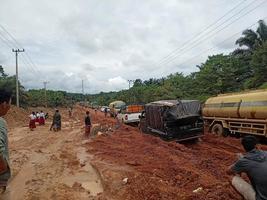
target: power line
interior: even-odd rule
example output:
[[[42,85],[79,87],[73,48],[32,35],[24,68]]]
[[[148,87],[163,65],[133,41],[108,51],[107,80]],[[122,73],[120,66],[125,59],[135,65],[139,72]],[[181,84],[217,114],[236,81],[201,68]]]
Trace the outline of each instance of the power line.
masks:
[[[4,43],[10,48],[12,49],[14,47],[12,46],[8,43],[8,39],[0,32],[0,38],[3,42]]]
[[[183,62],[178,65],[178,66],[182,66],[183,65],[189,61],[190,61],[207,52],[213,49],[215,49],[215,47],[214,47],[207,49],[198,54]],[[244,31],[241,31],[237,32],[224,40],[221,42],[217,44],[217,46],[222,44],[226,41],[243,32]],[[246,28],[247,29],[249,29],[258,24],[258,22],[255,22],[255,23]],[[263,18],[263,20],[267,19],[267,16]]]
[[[0,38],[8,47],[13,48],[14,45],[17,48],[23,48],[22,46],[16,39],[4,26],[0,24],[0,28],[8,35],[10,39],[6,38],[8,37],[4,35],[4,34],[0,32],[0,36],[1,36],[7,41],[5,41],[1,38]],[[34,63],[28,53],[25,50],[25,56],[23,53],[21,59],[24,64],[26,68],[29,68],[29,71],[35,75],[39,76],[41,73],[38,69],[38,68]]]
[[[2,29],[12,40],[13,45],[17,47],[18,48],[22,48],[22,46],[17,40],[4,26],[0,24],[0,26]],[[26,58],[24,59],[28,61],[25,62],[28,62],[29,66],[30,64],[33,71],[34,70],[37,74],[38,72],[41,73],[38,69],[34,62],[33,62],[31,58],[27,52],[25,52]]]
[[[222,22],[223,23],[219,25],[208,32],[206,33],[208,34],[204,35],[204,39],[203,40],[203,36],[197,40],[194,40],[189,43],[190,44],[179,51],[181,52],[185,52],[193,48],[192,47],[191,45],[193,45],[193,47],[197,46],[196,43],[199,44],[204,41],[210,38],[210,36],[212,36],[224,29],[226,28],[242,17],[246,15],[254,10],[262,4],[265,3],[265,0],[255,7],[248,12],[240,16],[235,20],[228,24],[218,31],[215,30],[218,28],[219,28],[227,22],[231,20],[236,16],[243,11],[257,0],[255,0],[249,4],[238,12],[231,16],[229,18]],[[177,54],[175,55],[172,56],[174,57],[165,60],[161,65],[163,64],[167,64],[174,60],[175,58],[180,57]],[[212,32],[217,31],[214,33]],[[212,33],[214,34],[211,34]],[[190,49],[187,49],[188,48]]]
[[[14,47],[14,46],[16,47],[18,46],[14,45],[15,44],[11,42],[4,34],[0,32],[0,38],[5,44],[5,45],[11,49],[15,48]],[[23,55],[23,53],[21,58],[23,59],[21,59],[22,61],[25,65],[25,66],[29,66],[31,67],[31,69],[30,72],[34,71],[35,72],[37,73],[34,69],[33,67],[32,69],[31,65],[30,65],[26,63],[28,61],[26,60],[25,60]]]
[[[248,0],[244,0],[240,2],[226,13],[218,19],[203,29],[197,34],[192,37],[185,42],[179,47],[175,49],[170,53],[166,56],[159,60],[157,63],[161,63],[163,61],[167,58],[167,60],[169,56],[170,57],[178,51],[189,43],[192,41],[190,40],[197,38],[195,37],[200,37],[200,35],[202,35],[204,33],[210,28],[214,25],[218,23],[218,22],[237,8],[242,4]]]
[[[167,61],[167,62],[172,59],[172,57],[176,55],[175,52],[178,52],[176,53],[183,51],[191,45],[192,45],[199,40],[201,40],[204,35],[204,37],[207,36],[202,33],[209,34],[215,31],[223,25],[229,21],[234,17],[238,15],[240,13],[246,9],[255,2],[258,0],[255,0],[251,2],[236,13],[235,13],[219,24],[215,27],[214,27],[210,30],[207,32],[205,31],[212,27],[210,27],[204,31],[203,31],[199,34],[195,35],[197,36],[192,38],[182,45],[182,47],[177,48],[172,54],[171,56],[170,56],[166,59],[160,62],[159,61],[159,66],[160,65]],[[215,22],[214,24],[216,24]]]
[[[265,0],[259,4],[251,9],[247,12],[237,18],[231,22],[227,24],[217,31],[210,35],[208,35],[203,39],[199,41],[195,41],[190,45],[194,45],[192,46],[188,49],[181,52],[183,54],[177,54],[173,57],[167,61],[164,61],[166,62],[159,65],[161,65],[165,64],[165,65],[170,63],[174,61],[177,58],[182,55],[189,50],[190,50],[195,47],[202,43],[204,41],[208,39],[212,36],[213,36],[219,32],[223,30],[235,22],[239,20],[239,19],[253,11],[263,4],[267,2],[266,0]]]

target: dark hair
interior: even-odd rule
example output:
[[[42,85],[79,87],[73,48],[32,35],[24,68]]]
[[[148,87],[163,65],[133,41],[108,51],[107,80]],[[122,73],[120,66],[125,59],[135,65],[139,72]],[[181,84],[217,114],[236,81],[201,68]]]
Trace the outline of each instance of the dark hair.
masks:
[[[256,138],[253,136],[245,136],[242,140],[241,142],[243,146],[246,151],[247,152],[248,152],[254,149],[257,143],[258,143]]]
[[[0,89],[0,104],[5,103],[3,102],[9,103],[10,100],[12,96],[12,92],[8,90],[4,89]]]
[[[89,111],[86,111],[87,116],[89,113]]]

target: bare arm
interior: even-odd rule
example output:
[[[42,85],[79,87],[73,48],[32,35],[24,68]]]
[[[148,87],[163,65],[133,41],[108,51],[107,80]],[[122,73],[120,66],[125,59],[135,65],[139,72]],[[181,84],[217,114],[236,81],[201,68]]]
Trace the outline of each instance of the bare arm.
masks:
[[[237,173],[233,170],[233,166],[235,165],[230,165],[232,166],[229,166],[226,172],[228,175],[236,175]]]
[[[238,173],[234,170],[235,166],[235,164],[231,164],[233,165],[229,166],[226,172],[228,175],[237,175],[237,174],[241,175],[241,171],[240,173]],[[243,158],[243,154],[239,153],[236,154],[236,155],[239,161],[241,158]]]

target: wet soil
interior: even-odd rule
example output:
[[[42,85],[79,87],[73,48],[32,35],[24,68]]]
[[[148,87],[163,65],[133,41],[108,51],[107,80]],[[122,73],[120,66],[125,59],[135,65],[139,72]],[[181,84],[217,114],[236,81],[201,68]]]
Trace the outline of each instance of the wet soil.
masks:
[[[229,181],[231,177],[226,174],[226,170],[237,158],[236,154],[243,151],[240,144],[240,140],[232,137],[224,138],[208,134],[196,143],[186,143],[166,142],[157,137],[140,133],[137,127],[133,127],[120,124],[114,119],[110,117],[105,117],[103,113],[90,110],[91,118],[94,125],[90,139],[86,139],[83,135],[84,131],[83,122],[84,113],[87,109],[77,106],[73,112],[73,116],[69,118],[67,109],[60,109],[63,116],[63,129],[59,132],[49,132],[49,124],[39,127],[34,131],[30,131],[27,127],[27,118],[28,112],[17,110],[19,117],[13,113],[6,117],[10,128],[9,137],[11,166],[13,174],[6,194],[3,199],[79,199],[120,200],[135,200],[182,199],[191,200],[195,199],[228,200],[242,200],[241,196],[232,188]],[[50,117],[54,111],[50,108]],[[261,145],[263,149],[267,149],[265,145]]]

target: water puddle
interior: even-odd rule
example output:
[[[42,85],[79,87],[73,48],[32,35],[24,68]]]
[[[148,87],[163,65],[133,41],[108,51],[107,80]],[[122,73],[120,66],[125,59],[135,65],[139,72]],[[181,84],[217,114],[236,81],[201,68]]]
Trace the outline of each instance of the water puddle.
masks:
[[[10,182],[8,186],[7,190],[4,194],[0,199],[11,200],[21,200],[26,193],[27,191],[27,181],[28,181],[32,180],[35,176],[35,170],[34,165],[37,163],[42,163],[46,162],[46,157],[41,155],[37,153],[34,153],[30,158],[30,160],[22,167],[20,171]]]
[[[96,171],[91,165],[89,161],[90,157],[86,151],[85,148],[80,147],[79,149],[78,147],[77,158],[78,158],[80,163],[83,167],[78,171],[73,174],[74,173],[69,170],[65,170],[63,177],[61,181],[63,183],[71,187],[76,183],[81,184],[81,188],[82,187],[93,196],[97,196],[98,193],[102,193],[103,192],[103,188],[100,177]]]

